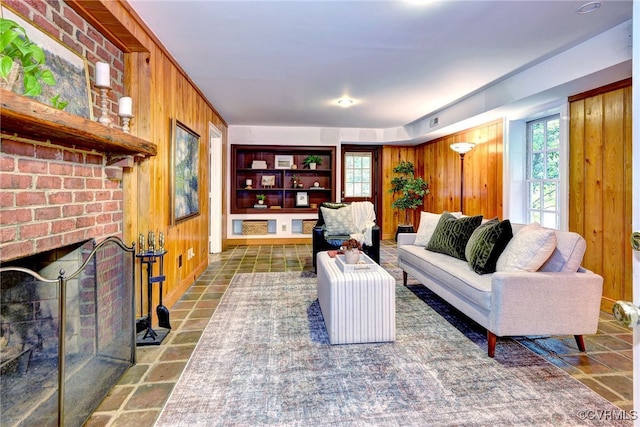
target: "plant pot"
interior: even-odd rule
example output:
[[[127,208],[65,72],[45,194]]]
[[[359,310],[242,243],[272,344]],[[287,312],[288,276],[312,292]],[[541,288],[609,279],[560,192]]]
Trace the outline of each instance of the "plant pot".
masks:
[[[315,164],[317,163],[309,163],[309,169],[314,170],[315,170],[317,165]]]
[[[261,205],[265,204],[264,203],[264,200],[258,200],[258,204]]]
[[[359,262],[360,258],[360,251],[357,249],[348,249],[346,250],[345,251],[345,262],[348,264],[355,264]]]

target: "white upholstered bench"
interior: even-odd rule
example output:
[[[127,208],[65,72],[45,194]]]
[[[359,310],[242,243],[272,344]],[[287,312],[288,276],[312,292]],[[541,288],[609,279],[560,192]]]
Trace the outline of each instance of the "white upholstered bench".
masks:
[[[387,342],[395,340],[395,279],[381,267],[376,271],[362,271],[343,273],[336,264],[335,259],[331,258],[327,252],[319,252],[317,256],[317,292],[319,302],[331,344],[365,343],[376,342]]]

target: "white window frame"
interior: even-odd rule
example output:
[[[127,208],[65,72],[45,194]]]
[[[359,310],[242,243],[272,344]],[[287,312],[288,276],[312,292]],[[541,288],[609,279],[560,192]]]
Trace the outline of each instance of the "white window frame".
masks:
[[[561,155],[559,134],[561,123],[559,114],[552,115],[528,121],[526,125],[527,137],[526,135],[527,147],[527,169],[525,182],[527,187],[526,198],[527,222],[539,222],[545,226],[553,228],[560,228],[560,202],[561,190],[560,161]],[[532,133],[532,128],[538,124],[543,124],[545,140],[547,139],[548,130],[548,124],[554,121],[558,121],[558,145],[556,149],[548,149],[546,141],[541,149],[534,151]],[[557,153],[558,157],[558,178],[547,178],[548,165],[546,163],[549,153]],[[555,187],[555,204],[552,209],[544,205],[544,189],[546,183],[552,183]],[[532,168],[534,156],[541,154],[544,158],[544,177],[538,178],[534,178]],[[533,201],[531,197],[531,185],[536,183],[540,185],[540,194],[539,207],[536,208],[532,207]],[[553,226],[544,222],[544,218],[551,214],[555,217]],[[533,218],[537,214],[538,218]]]
[[[369,199],[373,197],[374,190],[373,187],[373,164],[374,160],[372,152],[346,151],[344,154],[344,174],[345,172],[344,181],[344,197],[349,198],[365,198]],[[350,175],[349,170],[347,158],[348,156],[357,157],[369,157],[369,195],[358,195],[348,194],[349,188],[349,184],[348,180]],[[359,169],[364,170],[364,167]],[[363,181],[358,182],[362,183]]]
[[[560,183],[558,188],[559,220],[558,229],[563,230],[568,230],[569,164],[569,104],[567,98],[544,105],[534,110],[529,110],[517,116],[505,117],[504,139],[503,196],[503,217],[510,219],[512,223],[526,224],[528,222],[527,199],[528,186],[526,181],[527,175],[527,122],[560,113]]]

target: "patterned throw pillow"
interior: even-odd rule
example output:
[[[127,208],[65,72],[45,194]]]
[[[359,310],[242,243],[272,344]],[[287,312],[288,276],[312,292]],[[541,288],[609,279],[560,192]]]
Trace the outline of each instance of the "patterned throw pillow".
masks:
[[[465,255],[469,265],[473,271],[479,274],[495,273],[497,260],[513,236],[511,224],[509,220],[500,221],[496,218],[486,222],[474,230],[465,248]]]
[[[538,223],[534,222],[524,227],[518,232],[514,236],[498,259],[496,267],[496,271],[526,271],[533,272],[538,270],[549,258],[555,249],[557,242],[556,234],[554,230],[544,228]]]
[[[430,241],[425,249],[435,252],[443,253],[460,259],[465,260],[465,251],[466,245],[472,233],[481,223],[483,216],[464,217],[457,219],[450,213],[444,212],[441,217]]]
[[[325,224],[325,234],[330,236],[333,235],[343,235],[345,236],[353,233],[357,233],[358,231],[353,221],[352,210],[350,205],[337,209],[327,208],[321,205],[321,209]]]

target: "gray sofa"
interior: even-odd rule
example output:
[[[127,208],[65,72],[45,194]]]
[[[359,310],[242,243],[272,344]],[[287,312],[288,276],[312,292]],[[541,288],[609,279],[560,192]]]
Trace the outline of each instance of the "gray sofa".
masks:
[[[418,233],[400,233],[397,240],[398,254],[397,264],[403,271],[403,282],[407,286],[407,276],[411,276],[483,327],[487,329],[489,357],[494,357],[497,337],[537,335],[574,335],[580,351],[585,351],[583,334],[594,334],[597,330],[602,292],[602,277],[580,267],[586,244],[581,236],[571,232],[555,231],[555,247],[552,254],[537,271],[498,271],[487,274],[479,274],[472,270],[466,261],[443,253],[433,252],[424,248],[425,236],[421,235],[423,244],[415,245]],[[514,243],[524,225],[512,225]],[[500,257],[505,258],[510,253],[509,244]]]

